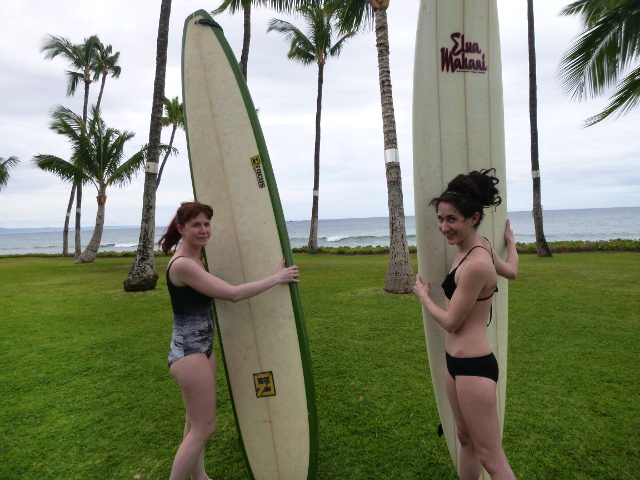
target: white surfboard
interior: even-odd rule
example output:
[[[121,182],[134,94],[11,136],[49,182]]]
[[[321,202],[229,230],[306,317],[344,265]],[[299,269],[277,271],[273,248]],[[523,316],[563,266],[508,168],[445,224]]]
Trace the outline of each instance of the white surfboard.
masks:
[[[505,259],[504,231],[507,211],[502,80],[497,6],[495,0],[422,0],[419,12],[414,69],[413,124],[415,209],[419,272],[423,280],[432,282],[432,298],[444,308],[445,302],[444,294],[439,286],[451,267],[456,251],[455,246],[448,246],[437,226],[436,212],[428,203],[444,191],[449,181],[461,173],[490,168],[496,168],[502,204],[493,212],[488,209],[478,232],[488,238],[499,255]],[[445,390],[445,332],[423,308],[423,313],[430,368],[439,413],[451,458],[458,469],[460,447],[456,434],[456,428]],[[494,297],[492,320],[488,330],[489,339],[500,368],[497,397],[501,432],[503,425],[507,379],[508,289],[506,280],[499,276],[498,291]],[[487,472],[480,478],[489,479]]]
[[[206,250],[207,262],[211,273],[234,285],[257,280],[276,273],[281,258],[286,258],[288,265],[294,264],[276,184],[263,136],[252,100],[235,58],[220,27],[206,11],[200,10],[189,16],[184,25],[182,62],[184,111],[194,192],[196,199],[213,207],[212,234]],[[251,478],[270,480],[298,480],[315,478],[317,463],[317,419],[309,350],[297,284],[277,286],[254,298],[236,303],[215,300],[215,309],[220,342],[237,424]]]

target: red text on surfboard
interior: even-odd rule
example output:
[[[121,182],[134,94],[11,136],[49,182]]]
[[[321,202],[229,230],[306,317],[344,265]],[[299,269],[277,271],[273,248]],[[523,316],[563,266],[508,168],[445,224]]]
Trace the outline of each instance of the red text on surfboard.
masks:
[[[485,55],[477,42],[465,42],[465,36],[459,32],[454,32],[450,37],[453,42],[453,48],[443,47],[440,49],[441,55],[441,71],[445,72],[470,72],[483,73],[489,69],[486,64]]]

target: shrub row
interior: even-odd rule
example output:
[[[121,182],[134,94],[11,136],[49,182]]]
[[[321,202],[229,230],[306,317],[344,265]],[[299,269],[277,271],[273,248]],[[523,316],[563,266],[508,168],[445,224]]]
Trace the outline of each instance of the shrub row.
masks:
[[[640,252],[640,240],[616,239],[605,241],[560,241],[547,243],[552,253],[597,252]],[[389,246],[369,246],[351,247],[344,246],[334,247],[318,247],[317,254],[355,255],[366,255],[389,254]],[[536,243],[516,243],[518,254],[537,254]],[[135,258],[136,251],[131,252],[101,252],[96,255],[100,258],[129,257]],[[59,257],[61,254],[27,254],[19,256],[28,257]],[[308,253],[308,246],[292,248],[293,253]],[[418,249],[414,246],[409,246],[410,253],[416,253]],[[155,251],[155,257],[164,256],[162,251]],[[11,258],[17,255],[0,255],[0,258]],[[74,256],[70,253],[69,258]]]

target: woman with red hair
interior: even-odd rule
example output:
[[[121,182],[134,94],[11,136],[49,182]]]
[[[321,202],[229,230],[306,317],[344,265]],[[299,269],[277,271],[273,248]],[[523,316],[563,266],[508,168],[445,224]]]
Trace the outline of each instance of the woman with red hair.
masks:
[[[192,480],[208,480],[204,465],[204,444],[214,434],[216,423],[216,358],[213,352],[213,342],[215,323],[212,307],[213,298],[236,302],[253,297],[279,284],[298,283],[299,272],[297,266],[285,267],[285,259],[281,260],[278,270],[275,274],[255,282],[234,286],[207,272],[201,260],[203,252],[211,234],[212,207],[198,202],[186,202],[181,205],[158,244],[166,255],[173,247],[177,247],[167,268],[166,277],[174,315],[173,333],[168,356],[169,371],[179,384],[186,412],[186,419],[183,441],[176,454],[169,480],[185,480],[191,475]]]

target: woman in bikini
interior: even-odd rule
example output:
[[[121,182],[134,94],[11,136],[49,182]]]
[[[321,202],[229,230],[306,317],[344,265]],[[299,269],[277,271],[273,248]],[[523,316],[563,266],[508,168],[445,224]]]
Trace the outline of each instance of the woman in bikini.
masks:
[[[501,203],[494,168],[458,176],[450,182],[445,192],[429,203],[436,208],[439,229],[445,235],[447,243],[458,247],[452,269],[442,284],[447,302],[444,309],[434,303],[429,294],[431,284],[422,280],[418,274],[413,292],[430,314],[446,331],[446,389],[457,427],[457,434],[461,444],[459,477],[463,480],[478,480],[483,466],[494,480],[515,479],[501,444],[496,398],[496,383],[498,379],[498,364],[489,344],[486,329],[491,313],[491,299],[497,288],[497,275],[510,279],[517,278],[518,258],[513,233],[507,219],[504,236],[507,248],[506,262],[502,260],[492,249],[487,239],[477,234],[477,229],[484,216],[484,208],[497,206]]]
[[[191,475],[191,480],[209,480],[204,468],[204,445],[214,432],[216,424],[216,358],[213,352],[214,322],[212,307],[212,299],[237,302],[257,295],[279,284],[298,283],[299,272],[297,266],[284,267],[285,259],[281,260],[277,273],[261,280],[236,286],[231,285],[207,272],[201,260],[203,248],[207,245],[211,232],[212,207],[198,202],[184,202],[158,243],[166,255],[178,244],[167,269],[167,283],[174,313],[174,328],[168,356],[169,371],[180,387],[186,412],[186,419],[183,440],[176,454],[169,480],[185,480]]]

